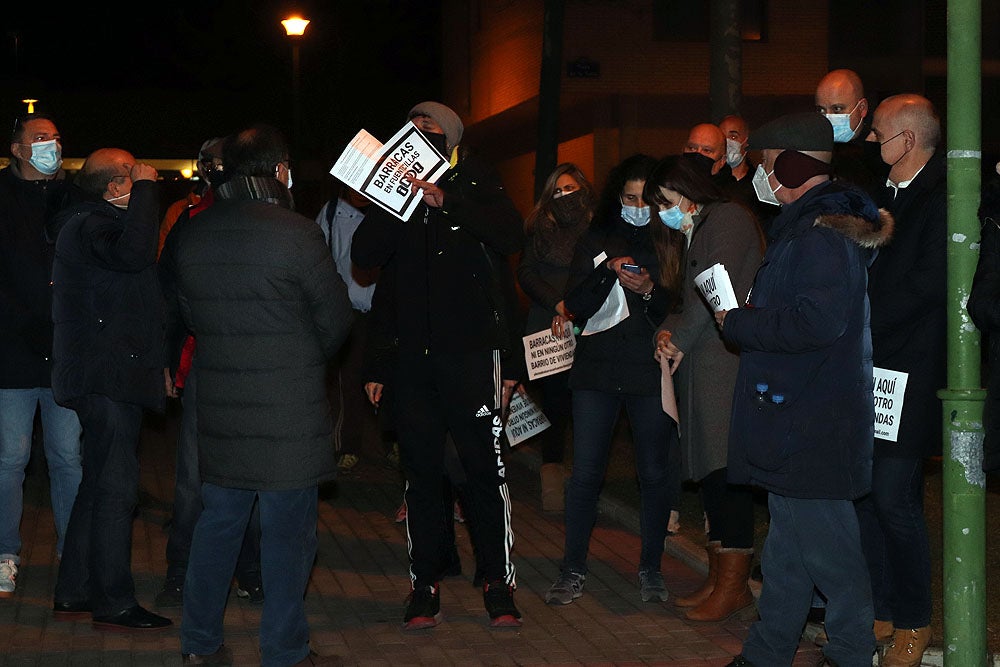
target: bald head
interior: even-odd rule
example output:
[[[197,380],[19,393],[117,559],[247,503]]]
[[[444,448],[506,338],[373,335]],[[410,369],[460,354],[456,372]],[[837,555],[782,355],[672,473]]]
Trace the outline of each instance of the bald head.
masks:
[[[87,193],[96,196],[103,196],[107,190],[110,183],[115,180],[122,181],[129,178],[131,170],[136,161],[133,155],[125,150],[114,148],[103,148],[95,151],[87,157],[76,180],[77,184]]]
[[[877,125],[883,141],[897,132],[908,130],[912,132],[915,144],[923,149],[933,151],[941,140],[940,121],[932,103],[925,97],[915,94],[899,94],[888,98],[881,103],[876,110],[873,128]]]
[[[748,137],[748,126],[745,120],[741,117],[737,115],[728,115],[721,120],[718,127],[723,133],[726,138],[735,140],[742,144],[745,143]]]
[[[718,126],[707,123],[696,125],[690,130],[688,139],[683,149],[683,153],[698,153],[713,159],[712,175],[716,174],[725,163],[726,149],[726,137]]]

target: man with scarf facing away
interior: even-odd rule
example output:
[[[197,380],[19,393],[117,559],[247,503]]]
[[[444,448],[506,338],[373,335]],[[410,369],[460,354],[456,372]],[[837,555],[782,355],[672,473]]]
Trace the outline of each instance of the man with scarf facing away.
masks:
[[[230,584],[255,499],[259,503],[261,568],[264,603],[260,626],[261,664],[266,667],[331,663],[310,650],[304,595],[317,550],[318,484],[335,477],[336,463],[330,441],[332,422],[325,382],[327,363],[337,352],[353,321],[352,307],[317,224],[292,210],[289,152],[284,138],[274,127],[259,125],[243,130],[226,142],[222,158],[230,177],[215,190],[215,202],[196,217],[177,222],[160,263],[161,279],[170,304],[173,292],[187,328],[197,340],[198,404],[198,448],[204,505],[194,531],[183,591],[181,646],[184,664],[232,664],[232,652],[223,642],[223,618]]]
[[[740,364],[734,393],[729,448],[729,483],[756,485],[768,491],[770,524],[762,555],[764,585],[758,603],[760,619],[752,625],[741,652],[729,667],[791,665],[816,588],[827,598],[826,625],[829,636],[823,663],[849,667],[871,666],[874,649],[872,593],[853,501],[870,491],[874,421],[872,350],[866,275],[876,251],[891,236],[892,218],[855,186],[829,180],[834,130],[822,115],[809,112],[780,117],[758,129],[749,141],[763,156],[754,179],[759,199],[782,207],[772,224],[772,239],[756,276],[746,306],[715,314],[725,339],[740,348]]]
[[[524,376],[523,359],[515,313],[516,295],[509,257],[523,248],[522,220],[493,169],[459,144],[464,127],[456,112],[441,103],[427,101],[414,106],[407,116],[452,166],[436,183],[413,180],[412,191],[422,190],[422,202],[407,221],[401,221],[378,207],[371,207],[352,238],[352,261],[364,270],[382,266],[382,281],[392,286],[390,324],[398,341],[396,359],[388,384],[394,391],[393,411],[406,481],[407,529],[412,590],[403,619],[407,630],[432,627],[440,621],[440,580],[448,567],[453,544],[447,539],[441,486],[445,471],[446,434],[451,434],[468,481],[465,508],[484,582],[484,602],[492,627],[519,627],[521,614],[514,604],[515,570],[510,556],[513,543],[509,496],[500,441],[504,410],[515,385]]]

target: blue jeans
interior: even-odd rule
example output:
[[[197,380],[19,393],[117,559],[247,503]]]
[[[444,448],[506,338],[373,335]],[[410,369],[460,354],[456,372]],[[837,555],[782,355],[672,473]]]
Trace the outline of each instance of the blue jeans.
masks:
[[[57,539],[57,556],[62,556],[66,530],[82,474],[81,451],[81,425],[75,411],[55,404],[51,388],[33,388],[29,389],[0,389],[0,506],[4,507],[0,515],[0,559],[12,559],[18,562],[21,543],[19,529],[23,508],[23,483],[31,452],[31,445],[36,407],[40,409],[43,432],[43,444],[49,472],[51,500]]]
[[[890,621],[898,628],[921,628],[929,625],[931,617],[931,573],[929,540],[923,508],[924,496],[924,460],[912,458],[890,458],[876,455],[873,461],[872,492],[856,503],[863,545],[871,577],[876,619]]]
[[[758,602],[759,620],[752,625],[741,654],[755,665],[779,666],[791,665],[813,597],[814,588],[827,598],[825,620],[829,641],[823,650],[825,655],[841,667],[871,667],[875,646],[873,630],[874,617],[868,572],[861,546],[857,517],[853,502],[845,500],[790,498],[771,493],[768,499],[770,523],[761,558],[764,585]]]
[[[286,667],[304,659],[309,653],[309,630],[305,612],[304,598],[307,584],[317,551],[318,489],[314,486],[290,491],[259,491],[229,488],[204,483],[202,487],[204,506],[196,525],[183,592],[183,612],[181,628],[182,653],[211,654],[223,644],[223,618],[232,576],[255,499],[259,502],[261,525],[261,562],[264,602],[260,624],[260,645],[263,667]]]
[[[117,614],[136,605],[131,567],[131,543],[134,512],[137,504],[139,480],[138,448],[144,408],[136,404],[117,402],[101,395],[91,394],[77,400],[76,409],[83,427],[83,474],[68,526],[64,554],[59,569],[54,599],[60,602],[90,602],[94,617]]]
[[[565,514],[565,551],[562,570],[580,573],[587,573],[586,559],[592,530],[596,520],[598,499],[604,479],[615,426],[623,405],[627,411],[634,442],[636,470],[640,485],[640,520],[641,544],[640,569],[660,570],[672,495],[669,482],[668,461],[670,448],[678,448],[677,432],[672,419],[663,412],[659,395],[649,396],[627,395],[589,390],[574,390],[573,395],[573,453],[572,472],[567,487]]]
[[[185,577],[194,530],[202,508],[201,485],[197,445],[196,370],[194,365],[188,373],[183,390],[181,422],[177,442],[175,482],[172,519],[166,550],[167,567],[166,585],[182,585]],[[260,586],[260,526],[259,511],[255,505],[249,522],[238,561],[236,574],[240,587],[248,590]]]

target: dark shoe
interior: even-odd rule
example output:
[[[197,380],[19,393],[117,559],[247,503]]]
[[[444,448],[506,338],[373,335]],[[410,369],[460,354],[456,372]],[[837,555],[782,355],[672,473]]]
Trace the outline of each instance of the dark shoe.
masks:
[[[725,667],[755,667],[754,663],[751,662],[745,659],[742,655],[737,655],[731,663],[730,663]]]
[[[439,624],[441,619],[440,608],[440,596],[439,585],[425,586],[414,589],[408,598],[407,606],[404,618],[404,630],[416,630],[430,628]]]
[[[157,608],[175,608],[183,606],[183,580],[179,583],[168,580],[166,580],[162,589],[155,597],[154,603]]]
[[[194,654],[182,654],[182,661],[184,665],[220,665],[231,666],[233,663],[233,657],[232,650],[228,647],[222,644],[216,651],[211,654],[204,655]]]
[[[252,604],[259,605],[264,603],[264,594],[261,586],[257,585],[245,589],[237,585],[236,591],[237,597],[247,599]]]
[[[294,664],[292,667],[308,667],[316,665],[331,667],[344,664],[343,657],[334,655],[332,656],[322,656],[314,651],[310,650],[309,654],[302,660]]]
[[[154,631],[166,629],[174,624],[171,620],[148,611],[137,605],[126,610],[113,615],[93,617],[92,625],[96,629],[127,632],[136,631]]]
[[[56,620],[76,620],[91,615],[91,606],[89,601],[75,602],[67,602],[55,601],[53,607],[53,615]]]
[[[518,627],[522,626],[521,614],[515,605],[513,599],[514,587],[503,582],[484,585],[484,604],[490,618],[490,627]]]

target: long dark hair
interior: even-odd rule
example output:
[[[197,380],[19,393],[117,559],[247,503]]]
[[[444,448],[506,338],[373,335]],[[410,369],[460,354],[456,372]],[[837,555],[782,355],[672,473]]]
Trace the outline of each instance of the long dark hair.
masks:
[[[553,201],[557,180],[564,175],[570,175],[579,185],[580,189],[579,196],[584,196],[588,201],[593,202],[596,190],[577,165],[573,163],[560,163],[551,173],[547,179],[536,205],[525,220],[525,233],[530,234],[539,220],[544,217],[554,221],[551,205]]]
[[[593,225],[603,228],[610,228],[618,224],[622,209],[620,195],[626,183],[633,180],[640,180],[645,182],[656,163],[655,158],[645,154],[635,154],[625,159],[610,171],[606,181],[596,208]]]

